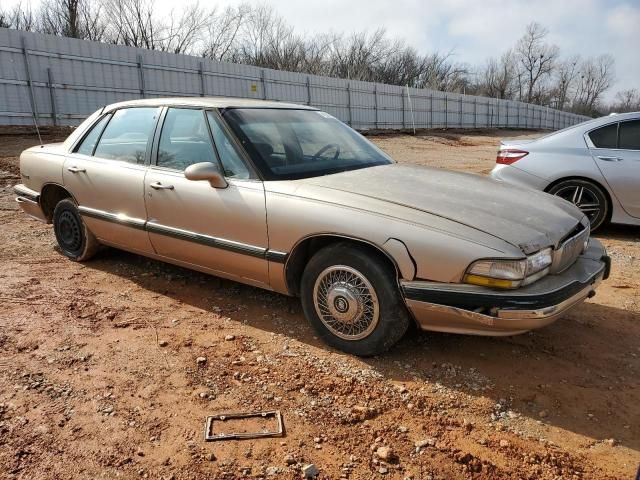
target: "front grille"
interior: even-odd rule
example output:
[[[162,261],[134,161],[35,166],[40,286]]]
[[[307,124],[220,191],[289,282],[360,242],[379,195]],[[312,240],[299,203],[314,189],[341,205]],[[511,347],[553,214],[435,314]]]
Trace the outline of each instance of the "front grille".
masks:
[[[575,263],[579,255],[583,253],[585,247],[585,243],[588,239],[590,234],[590,229],[588,225],[586,226],[578,225],[583,228],[575,234],[564,241],[554,252],[552,265],[549,273],[559,273],[565,270]]]

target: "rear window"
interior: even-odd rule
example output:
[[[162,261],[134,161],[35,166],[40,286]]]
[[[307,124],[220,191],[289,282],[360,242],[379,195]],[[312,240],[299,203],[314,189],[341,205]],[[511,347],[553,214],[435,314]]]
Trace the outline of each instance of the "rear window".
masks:
[[[633,121],[621,122],[619,130],[619,148],[623,149],[640,150],[640,120]]]
[[[590,132],[589,136],[592,142],[596,148],[617,148],[617,136],[618,124],[614,123],[597,129]]]
[[[116,110],[106,127],[95,150],[94,155],[101,158],[117,160],[144,165],[147,144],[152,133],[158,116],[160,112],[160,107],[145,108],[127,108]]]

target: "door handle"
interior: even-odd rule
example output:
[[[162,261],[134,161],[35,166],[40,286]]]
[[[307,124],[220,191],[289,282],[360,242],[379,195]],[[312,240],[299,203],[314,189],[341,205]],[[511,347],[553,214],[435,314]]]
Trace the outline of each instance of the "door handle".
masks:
[[[68,167],[67,170],[72,173],[82,173],[86,172],[86,169],[73,166],[72,167]]]
[[[175,186],[171,185],[162,185],[160,182],[150,183],[150,187],[156,190],[166,189],[171,190],[173,190]]]
[[[604,161],[613,162],[618,162],[623,160],[622,158],[613,156],[598,156],[597,158]]]

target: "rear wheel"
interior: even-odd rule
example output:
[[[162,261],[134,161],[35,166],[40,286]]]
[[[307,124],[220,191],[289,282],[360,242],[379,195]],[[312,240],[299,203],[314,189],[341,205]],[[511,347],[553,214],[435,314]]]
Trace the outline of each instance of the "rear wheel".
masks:
[[[392,267],[364,248],[351,245],[347,243],[338,243],[324,248],[314,255],[307,265],[302,277],[301,288],[302,305],[305,315],[322,339],[328,344],[345,352],[361,356],[369,356],[379,354],[387,350],[403,336],[409,325],[409,316],[395,281],[395,273]]]
[[[610,209],[608,198],[602,188],[594,183],[587,180],[577,179],[569,179],[560,182],[552,186],[548,191],[548,193],[558,196],[574,204],[586,215],[590,222],[592,232],[601,227],[608,220]]]
[[[84,261],[92,258],[99,248],[99,243],[95,237],[87,228],[80,215],[76,205],[71,199],[66,198],[56,204],[53,215],[53,220],[54,232],[59,246],[63,254],[74,261]]]

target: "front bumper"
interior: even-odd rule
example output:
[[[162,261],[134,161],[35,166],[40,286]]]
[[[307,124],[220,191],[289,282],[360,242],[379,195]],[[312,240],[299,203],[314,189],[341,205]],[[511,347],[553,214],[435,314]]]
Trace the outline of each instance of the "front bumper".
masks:
[[[592,238],[587,249],[570,268],[559,274],[549,275],[526,287],[512,291],[498,290],[466,284],[446,284],[435,282],[412,281],[401,282],[402,290],[407,306],[422,329],[455,333],[486,335],[514,335],[548,325],[588,298],[592,297],[598,284],[609,276],[610,262],[602,243]]]
[[[39,198],[39,193],[26,187],[25,185],[20,184],[13,187],[14,192],[17,196],[16,201],[23,211],[27,214],[40,221],[47,222],[47,218],[40,205]]]

